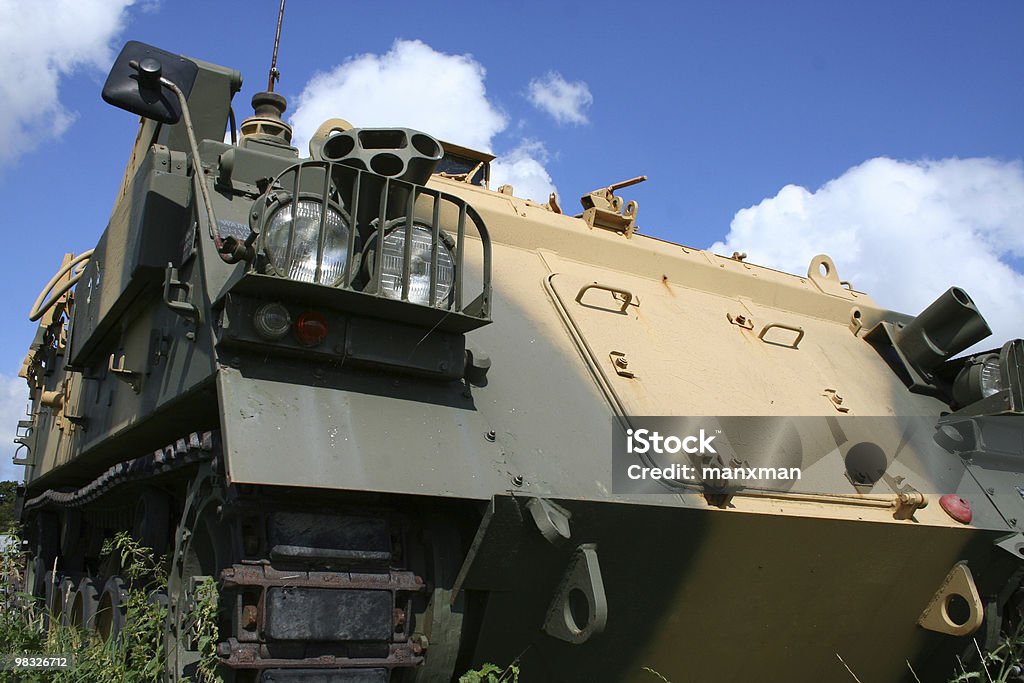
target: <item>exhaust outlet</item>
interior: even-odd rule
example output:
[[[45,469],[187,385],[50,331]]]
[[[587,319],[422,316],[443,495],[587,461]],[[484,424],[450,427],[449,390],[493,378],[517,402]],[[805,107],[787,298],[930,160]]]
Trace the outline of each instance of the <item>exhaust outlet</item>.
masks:
[[[896,333],[893,341],[901,353],[917,372],[929,377],[933,370],[954,355],[991,335],[991,329],[967,293],[962,288],[952,287],[921,312],[914,320]]]

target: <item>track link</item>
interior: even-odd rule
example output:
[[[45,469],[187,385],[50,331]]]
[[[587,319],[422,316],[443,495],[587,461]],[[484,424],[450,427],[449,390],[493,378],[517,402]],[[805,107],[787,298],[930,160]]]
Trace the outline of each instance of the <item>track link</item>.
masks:
[[[194,433],[152,453],[113,465],[90,483],[80,488],[66,491],[49,490],[25,502],[24,507],[25,512],[48,506],[59,507],[80,507],[96,501],[109,493],[116,487],[129,483],[142,481],[211,459],[220,449],[219,432]]]

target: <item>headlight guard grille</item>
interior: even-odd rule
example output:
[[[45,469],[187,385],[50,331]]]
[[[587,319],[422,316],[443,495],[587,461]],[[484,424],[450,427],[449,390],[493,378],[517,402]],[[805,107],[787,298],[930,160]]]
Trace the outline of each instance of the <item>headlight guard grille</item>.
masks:
[[[399,179],[386,177],[337,162],[310,160],[293,165],[276,177],[254,204],[249,225],[257,235],[257,257],[246,276],[231,289],[242,293],[288,296],[290,291],[303,298],[378,317],[462,332],[490,323],[491,281],[491,243],[484,221],[471,205],[457,196]],[[288,279],[277,266],[270,265],[265,248],[267,229],[275,214],[297,198],[331,207],[331,211],[319,211],[320,227],[318,235],[316,271],[322,271],[329,216],[338,211],[349,223],[343,268],[336,282],[309,283]],[[379,226],[388,231],[405,230],[405,251],[401,279],[401,297],[386,297],[382,283],[384,250],[375,248],[366,253],[377,262],[372,265],[361,262],[362,247],[372,241]],[[410,301],[411,254],[412,236],[416,226],[426,227],[432,232],[429,292],[426,303]],[[450,244],[455,270],[450,294],[444,297],[438,286],[438,256]],[[286,263],[292,256],[293,240],[289,239]]]

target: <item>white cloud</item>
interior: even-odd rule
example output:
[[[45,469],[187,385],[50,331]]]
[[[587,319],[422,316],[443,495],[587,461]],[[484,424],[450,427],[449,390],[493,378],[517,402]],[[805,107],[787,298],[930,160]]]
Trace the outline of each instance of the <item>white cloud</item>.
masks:
[[[24,476],[24,467],[13,465],[12,460],[16,447],[13,442],[16,435],[18,421],[27,419],[26,412],[28,404],[28,388],[25,380],[21,378],[0,374],[0,480],[9,480],[20,481]]]
[[[82,68],[101,70],[108,69],[113,57],[111,44],[121,31],[126,17],[126,9],[134,0],[0,0],[0,61],[4,72],[0,82],[0,138],[5,142],[0,148],[0,165],[6,165],[47,139],[59,137],[75,120],[76,114],[63,106],[58,98],[61,79]]]
[[[506,117],[487,98],[485,88],[485,69],[469,55],[450,55],[436,51],[421,41],[397,40],[385,55],[364,54],[350,59],[328,72],[315,75],[300,94],[291,121],[300,151],[305,151],[309,138],[320,124],[329,118],[342,117],[359,127],[408,127],[421,130],[441,139],[489,152],[493,137],[507,126]]]
[[[543,164],[547,161],[547,152],[543,145],[536,141],[524,140],[521,145],[492,162],[491,175],[491,187],[496,189],[504,184],[512,184],[516,196],[533,199],[539,202],[546,202],[550,194],[558,191]]]
[[[491,151],[495,137],[509,126],[507,118],[487,96],[485,85],[486,70],[469,55],[452,55],[439,52],[419,40],[397,40],[384,55],[366,54],[352,58],[328,72],[315,75],[306,85],[298,98],[290,122],[294,129],[294,144],[305,153],[310,137],[321,123],[330,118],[341,117],[358,127],[407,127],[422,130],[440,139],[483,151]],[[516,195],[545,201],[554,187],[544,165],[548,158],[541,144],[523,139],[518,146],[499,157],[492,167],[492,188],[504,183],[513,184]]]
[[[709,248],[717,253],[748,252],[748,261],[803,275],[813,255],[826,252],[835,260],[839,276],[873,297],[882,306],[915,315],[953,284],[967,290],[994,331],[992,336],[975,348],[991,348],[1011,338],[1024,336],[1024,275],[1012,265],[1012,260],[1024,258],[1024,164],[984,158],[907,162],[877,157],[851,169],[814,192],[795,185],[784,186],[776,196],[736,213],[725,241],[716,243]]]
[[[560,73],[551,71],[543,78],[532,79],[529,85],[528,98],[533,105],[549,114],[559,123],[587,124],[588,120],[585,111],[594,101],[588,86],[585,81],[567,82]]]

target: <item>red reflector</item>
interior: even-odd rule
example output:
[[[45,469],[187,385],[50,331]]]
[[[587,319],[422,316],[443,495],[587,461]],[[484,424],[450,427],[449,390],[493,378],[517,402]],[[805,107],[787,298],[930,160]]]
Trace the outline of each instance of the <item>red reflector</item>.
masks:
[[[972,510],[969,501],[955,494],[947,494],[940,497],[940,505],[945,512],[953,519],[964,524],[969,524],[972,520]]]
[[[296,335],[299,341],[302,345],[311,347],[319,344],[324,341],[328,333],[328,328],[327,321],[324,315],[318,312],[312,311],[307,311],[300,315],[296,321],[295,326]]]

